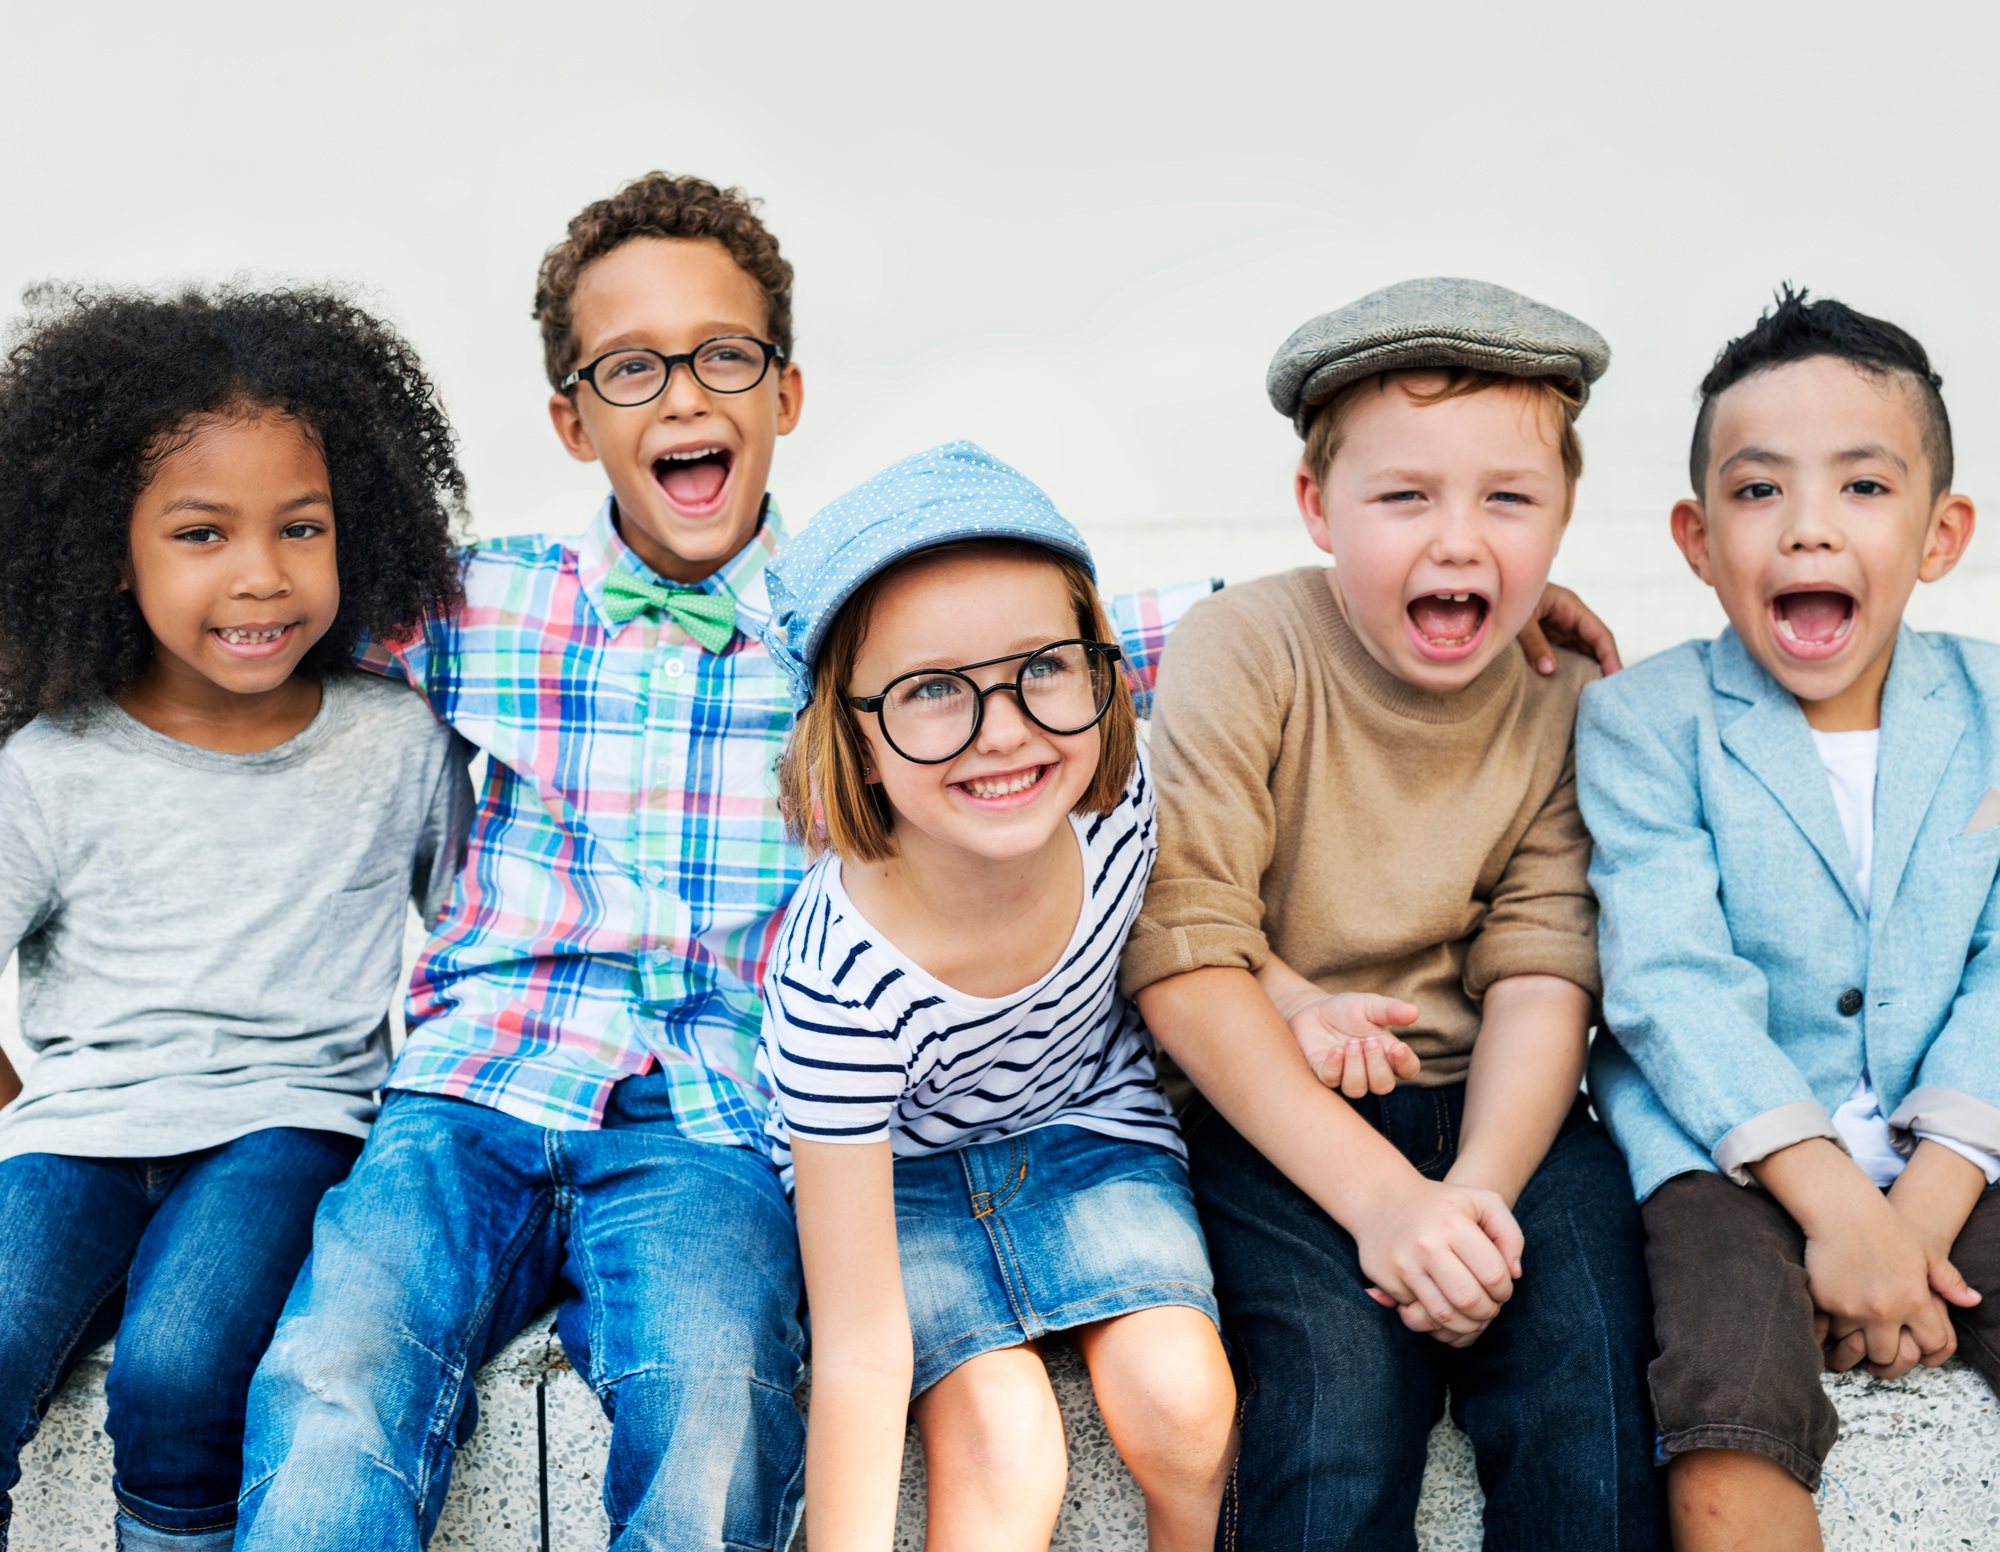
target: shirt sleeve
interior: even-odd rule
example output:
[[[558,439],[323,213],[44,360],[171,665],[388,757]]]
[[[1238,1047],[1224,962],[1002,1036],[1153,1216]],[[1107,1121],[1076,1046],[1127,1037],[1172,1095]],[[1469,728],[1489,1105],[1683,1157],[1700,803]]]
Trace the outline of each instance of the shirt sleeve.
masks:
[[[45,923],[56,907],[59,878],[54,847],[40,806],[24,773],[15,761],[0,753],[0,965],[19,943]]]
[[[1129,995],[1170,976],[1210,967],[1258,969],[1268,957],[1261,883],[1276,846],[1277,816],[1269,784],[1293,681],[1290,666],[1238,623],[1220,601],[1190,614],[1163,660],[1150,744],[1152,778],[1156,785],[1158,853],[1145,902],[1121,961],[1121,988]]]
[[[475,802],[469,776],[472,746],[454,731],[443,739],[428,810],[419,838],[412,874],[412,898],[426,926],[434,926],[443,913],[463,860]]]
[[[1152,715],[1153,693],[1165,643],[1192,605],[1223,587],[1222,578],[1209,579],[1117,596],[1108,601],[1107,610],[1121,646],[1123,670],[1140,718]]]
[[[781,1117],[793,1138],[835,1144],[863,1144],[888,1140],[890,1124],[907,1082],[907,1068],[899,1032],[885,1027],[874,1006],[882,992],[853,943],[838,935],[828,898],[816,891],[801,899],[804,909],[790,914],[766,975],[761,1040]]]
[[[1747,1165],[1811,1136],[1839,1140],[1830,1115],[1790,1058],[1769,1034],[1769,982],[1755,965],[1736,953],[1721,901],[1721,883],[1713,836],[1704,824],[1696,780],[1648,721],[1626,702],[1617,679],[1585,692],[1579,713],[1576,755],[1580,804],[1596,848],[1589,876],[1601,906],[1600,951],[1604,1023],[1679,1126],[1736,1182],[1750,1184]]]
[[[1597,911],[1589,880],[1592,845],[1578,806],[1574,751],[1572,747],[1558,783],[1522,835],[1506,865],[1465,963],[1464,990],[1477,1001],[1495,981],[1514,975],[1545,974],[1568,980],[1596,996],[1601,991],[1596,934]]]

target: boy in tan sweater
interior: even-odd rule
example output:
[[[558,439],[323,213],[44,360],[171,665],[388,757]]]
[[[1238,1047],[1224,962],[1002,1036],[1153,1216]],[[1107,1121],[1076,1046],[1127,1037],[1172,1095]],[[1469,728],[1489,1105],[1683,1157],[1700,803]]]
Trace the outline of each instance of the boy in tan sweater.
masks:
[[[1535,608],[1571,510],[1581,459],[1573,418],[1609,352],[1578,320],[1476,281],[1417,281],[1390,288],[1304,326],[1273,360],[1270,393],[1307,441],[1296,489],[1309,534],[1336,562],[1235,587],[1193,608],[1171,641],[1160,672],[1152,740],[1160,803],[1160,857],[1122,968],[1152,1031],[1201,1093],[1183,1123],[1224,1316],[1246,1370],[1242,1457],[1223,1528],[1242,1548],[1410,1548],[1428,1434],[1447,1402],[1472,1439],[1485,1492],[1488,1548],[1638,1549],[1662,1542],[1644,1387],[1649,1323],[1639,1225],[1622,1161],[1577,1092],[1598,984],[1589,840],[1577,812],[1572,735],[1577,696],[1596,670],[1573,656],[1544,679],[1510,645]]]

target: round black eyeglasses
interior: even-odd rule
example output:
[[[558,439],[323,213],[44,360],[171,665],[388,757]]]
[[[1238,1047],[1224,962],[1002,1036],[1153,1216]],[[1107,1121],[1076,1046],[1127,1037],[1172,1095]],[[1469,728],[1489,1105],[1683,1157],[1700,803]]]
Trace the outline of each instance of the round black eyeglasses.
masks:
[[[603,401],[616,407],[635,407],[651,402],[666,390],[675,367],[685,364],[698,384],[712,392],[730,395],[749,391],[763,380],[773,362],[784,364],[786,352],[775,344],[747,336],[720,336],[703,342],[690,352],[670,355],[638,346],[610,351],[563,378],[558,388],[565,392],[586,381]]]
[[[1100,642],[1073,638],[1031,650],[950,669],[922,669],[896,677],[877,695],[847,697],[854,709],[876,714],[886,742],[903,758],[915,764],[943,764],[973,744],[982,724],[986,696],[1000,690],[1012,691],[1027,718],[1049,734],[1068,735],[1084,732],[1103,719],[1115,692],[1121,648]],[[1022,664],[1017,678],[982,686],[970,676],[974,670],[1018,661]]]

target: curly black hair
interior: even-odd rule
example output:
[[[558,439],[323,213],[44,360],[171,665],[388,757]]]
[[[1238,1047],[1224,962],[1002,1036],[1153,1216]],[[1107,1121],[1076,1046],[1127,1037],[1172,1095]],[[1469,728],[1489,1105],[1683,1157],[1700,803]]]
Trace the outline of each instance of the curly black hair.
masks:
[[[37,715],[73,713],[133,682],[151,659],[152,639],[130,593],[120,589],[135,503],[157,465],[204,417],[272,411],[297,418],[317,441],[327,464],[335,513],[340,606],[334,624],[301,661],[301,671],[320,673],[346,662],[362,635],[395,638],[458,604],[462,596],[454,536],[464,517],[465,486],[448,421],[414,351],[394,329],[341,295],[315,290],[190,289],[172,297],[44,285],[25,294],[27,314],[0,370],[0,737]]]

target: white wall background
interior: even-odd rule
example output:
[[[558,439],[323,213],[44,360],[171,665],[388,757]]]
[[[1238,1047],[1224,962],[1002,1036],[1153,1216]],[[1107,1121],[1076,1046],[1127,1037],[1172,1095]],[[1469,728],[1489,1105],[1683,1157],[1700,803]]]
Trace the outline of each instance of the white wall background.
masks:
[[[1746,327],[1782,278],[1899,320],[1931,347],[1957,426],[1962,490],[2000,502],[2000,362],[1993,80],[2000,12],[1985,5],[1687,0],[1672,6],[1558,0],[1197,4],[687,3],[622,0],[351,3],[305,7],[195,0],[172,5],[0,2],[0,313],[38,279],[307,278],[353,285],[402,325],[428,360],[461,433],[478,533],[576,529],[602,490],[595,470],[569,462],[548,430],[530,300],[536,261],[578,207],[650,167],[697,172],[755,193],[799,272],[796,308],[807,412],[778,457],[773,487],[795,521],[888,461],[947,437],[973,436],[1041,481],[1091,538],[1115,588],[1217,572],[1242,578],[1312,558],[1288,499],[1297,441],[1261,394],[1271,349],[1305,317],[1399,278],[1444,272],[1492,279],[1579,314],[1608,335],[1616,358],[1581,422],[1590,466],[1558,573],[1610,618],[1633,656],[1715,628],[1720,616],[1671,550],[1664,513],[1681,490],[1694,387],[1722,340]],[[1990,634],[2000,601],[2000,528],[1954,578],[1918,597],[1919,623]]]

